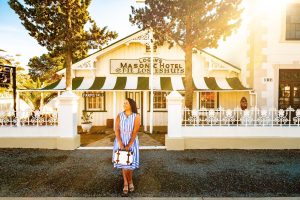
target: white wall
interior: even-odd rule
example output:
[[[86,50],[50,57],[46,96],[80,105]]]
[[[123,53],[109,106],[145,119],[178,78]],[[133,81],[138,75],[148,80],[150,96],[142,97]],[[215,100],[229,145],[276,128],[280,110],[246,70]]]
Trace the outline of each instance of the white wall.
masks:
[[[245,85],[247,77],[251,76],[249,65],[251,55],[249,51],[253,50],[256,57],[254,57],[254,72],[253,76],[254,82],[253,86],[258,96],[258,106],[263,107],[277,107],[278,101],[278,73],[279,69],[300,69],[300,41],[285,41],[286,19],[286,6],[290,3],[296,3],[300,4],[300,0],[245,0],[241,3],[244,10],[242,17],[242,23],[239,29],[236,31],[224,41],[220,41],[218,49],[207,49],[207,51],[221,58],[242,68],[241,79]],[[274,82],[264,82],[263,78],[272,78]],[[250,46],[250,37],[254,38],[254,42],[253,46]],[[255,52],[262,52],[258,55]],[[262,57],[262,62],[256,60],[261,59]],[[256,56],[261,56],[260,59]]]
[[[48,127],[42,126],[32,126],[28,127],[24,126],[20,127],[8,127],[2,126],[4,127],[0,127],[0,138],[7,137],[50,137],[58,137],[60,128],[57,126],[46,126]]]
[[[181,128],[182,132],[182,137],[203,138],[229,138],[233,137],[238,138],[249,138],[265,137],[270,138],[279,137],[286,138],[290,137],[295,138],[299,138],[300,136],[300,127],[269,127],[271,126],[265,127],[241,127],[233,126],[235,127],[217,126],[198,126],[194,127],[183,127]]]
[[[276,1],[276,3],[269,12],[266,12],[266,18],[264,22],[268,30],[264,37],[267,43],[267,47],[263,51],[266,56],[266,62],[261,66],[266,70],[266,74],[263,75],[257,82],[262,84],[266,84],[267,86],[265,91],[262,91],[262,96],[266,98],[268,107],[278,107],[278,95],[279,69],[300,69],[300,41],[289,41],[285,40],[286,20],[286,8],[287,4],[283,2]],[[263,83],[263,77],[271,77],[274,81],[270,83]],[[291,3],[295,2],[300,4],[300,0],[293,0],[295,1],[290,1]]]

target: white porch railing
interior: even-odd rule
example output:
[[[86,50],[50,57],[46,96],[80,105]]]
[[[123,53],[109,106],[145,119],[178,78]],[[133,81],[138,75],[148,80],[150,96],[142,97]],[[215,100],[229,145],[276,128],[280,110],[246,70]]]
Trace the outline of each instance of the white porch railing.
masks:
[[[58,112],[56,111],[48,112],[50,111],[44,112],[37,110],[31,110],[19,111],[15,112],[14,110],[7,110],[5,111],[0,111],[0,127],[7,126],[13,127],[14,126],[57,126],[58,124]]]
[[[182,111],[182,126],[247,126],[296,126],[300,127],[300,109],[295,110],[290,107],[287,109],[261,109],[253,107],[253,108],[242,110],[240,108],[230,109],[225,109],[221,108],[215,109],[207,109],[203,108],[198,110],[191,110],[185,107]]]
[[[202,149],[300,149],[300,109],[296,110],[291,108],[285,109],[265,109],[251,108],[247,110],[242,110],[238,108],[232,109],[226,109],[222,108],[216,109],[208,109],[190,110],[182,107],[182,102],[183,98],[177,91],[173,91],[167,96],[168,114],[168,134],[166,138],[166,144],[167,150]]]

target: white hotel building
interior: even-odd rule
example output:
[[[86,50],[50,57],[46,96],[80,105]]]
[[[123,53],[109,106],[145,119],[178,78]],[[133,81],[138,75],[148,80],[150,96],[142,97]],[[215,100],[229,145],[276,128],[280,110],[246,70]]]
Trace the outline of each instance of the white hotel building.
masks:
[[[286,109],[290,107],[296,110],[300,108],[300,0],[244,0],[242,4],[245,8],[242,17],[242,25],[225,41],[221,41],[217,49],[194,50],[192,62],[194,89],[193,106],[195,110],[204,108],[212,110],[206,117],[216,121],[207,121],[203,124],[192,124],[193,126],[185,126],[186,118],[182,119],[180,105],[168,112],[167,95],[175,90],[184,95],[185,54],[179,45],[169,49],[167,44],[154,48],[154,72],[153,126],[168,126],[168,135],[166,139],[166,149],[207,148],[299,148],[300,109],[292,115]],[[74,121],[80,124],[82,112],[93,112],[93,126],[105,126],[108,119],[115,119],[118,113],[123,110],[123,102],[127,96],[136,100],[144,129],[148,129],[150,122],[150,87],[149,82],[150,50],[147,44],[149,37],[147,30],[141,30],[113,43],[72,65],[73,77],[73,92],[79,97],[78,116],[74,117],[71,112],[73,107],[68,102],[68,98],[62,95],[60,109],[58,113],[58,127],[41,129],[31,129],[27,127],[16,127],[26,130],[30,136],[26,136],[24,131],[15,132],[20,129],[3,128],[7,133],[7,140],[2,140],[0,145],[7,147],[8,143],[12,141],[10,132],[14,132],[16,138],[20,136],[21,140],[16,140],[16,148],[27,141],[28,146],[45,147],[43,142],[48,141],[48,148],[76,149],[80,143]],[[277,111],[268,113],[254,111],[254,123],[249,127],[242,121],[242,117],[250,117],[246,111],[240,115],[236,112],[236,118],[228,124],[224,124],[231,116],[230,112],[223,114],[213,111],[220,107],[232,110],[240,106],[240,101],[243,96],[248,100],[248,108],[255,107],[262,109],[277,109]],[[65,78],[36,91],[55,91],[59,93],[65,90]],[[31,143],[32,137],[36,137],[37,142]],[[178,113],[173,116],[167,113]],[[57,73],[65,74],[64,70]],[[66,120],[70,127],[65,126]],[[214,115],[218,113],[219,119]],[[278,109],[284,109],[281,113]]]
[[[241,97],[245,97],[248,101],[248,107],[252,106],[274,108],[286,108],[290,106],[296,109],[300,107],[300,2],[296,1],[268,0],[245,0],[242,4],[245,8],[242,18],[242,25],[236,32],[225,41],[220,42],[219,48],[194,51],[193,57],[193,76],[195,88],[193,108],[232,108],[239,107]],[[80,98],[79,114],[83,111],[94,111],[94,125],[105,125],[107,119],[114,118],[122,109],[122,101],[127,97],[133,97],[137,102],[139,111],[142,117],[142,125],[149,125],[149,113],[150,109],[149,102],[150,90],[149,83],[150,47],[145,43],[148,39],[147,31],[141,30],[118,41],[72,65],[73,73],[73,89]],[[178,46],[169,49],[167,44],[154,48],[154,126],[163,126],[167,125],[166,110],[166,95],[173,90],[180,91],[184,96],[184,51]],[[65,90],[64,78],[62,80],[45,88],[49,90]]]

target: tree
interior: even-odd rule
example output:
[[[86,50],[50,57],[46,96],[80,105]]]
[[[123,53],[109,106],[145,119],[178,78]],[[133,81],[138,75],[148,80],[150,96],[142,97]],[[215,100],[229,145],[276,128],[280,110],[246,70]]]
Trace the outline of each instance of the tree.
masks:
[[[32,79],[31,75],[27,74],[25,70],[20,64],[17,60],[17,57],[22,55],[17,54],[15,55],[11,55],[7,53],[3,54],[5,55],[0,55],[0,64],[12,66],[16,67],[17,75],[16,74],[17,84],[17,88],[21,90],[24,89],[38,89],[52,82],[53,78],[47,80],[46,77],[49,76],[49,71],[44,73],[42,77],[44,79],[42,83],[37,75],[35,78],[36,79]],[[46,104],[47,103],[51,100],[57,96],[57,93],[51,92],[45,92],[41,93],[33,92],[20,92],[20,98],[25,101],[28,105],[30,105],[32,109],[37,110],[41,108],[42,102]],[[4,88],[0,87],[0,94],[5,93],[9,93],[12,89],[10,84],[9,88]],[[5,53],[7,51],[1,50]]]
[[[76,52],[80,54],[86,54],[89,48],[97,48],[101,49],[103,45],[107,44],[109,40],[113,39],[117,37],[117,33],[112,31],[107,30],[107,27],[99,28],[90,16],[87,9],[91,2],[91,0],[24,0],[24,5],[17,0],[9,0],[9,5],[19,16],[24,26],[29,32],[29,34],[37,40],[39,44],[45,47],[56,56],[63,55],[66,68],[66,90],[72,90],[71,68],[73,59],[73,54]],[[88,30],[84,29],[86,25],[90,28]]]
[[[24,100],[33,110],[37,110],[41,109],[42,104],[46,104],[52,100],[53,98],[57,97],[57,93],[55,92],[33,92],[23,91],[25,92],[20,92],[20,98]],[[34,80],[27,74],[23,73],[19,73],[17,76],[17,81],[18,89],[38,89],[46,85],[47,84],[46,80],[43,84],[38,78]]]
[[[29,68],[30,67],[29,71],[29,75],[30,75],[32,79],[36,81],[38,79],[42,82],[49,80],[55,81],[60,77],[55,73],[58,71],[64,68],[64,57],[62,56],[55,57],[53,56],[49,53],[45,54],[44,54],[39,57],[35,56],[30,59],[28,63]]]
[[[218,41],[222,38],[225,40],[240,24],[240,15],[242,11],[239,7],[241,0],[146,0],[144,8],[136,8],[132,7],[132,13],[129,18],[130,22],[137,25],[140,28],[146,29],[151,28],[154,33],[154,38],[157,44],[162,45],[164,41],[168,42],[171,48],[174,44],[174,42],[182,48],[185,53],[185,85],[186,89],[185,94],[185,106],[192,109],[193,94],[194,92],[192,74],[192,56],[193,50],[200,50],[206,48],[216,48],[218,45]]]

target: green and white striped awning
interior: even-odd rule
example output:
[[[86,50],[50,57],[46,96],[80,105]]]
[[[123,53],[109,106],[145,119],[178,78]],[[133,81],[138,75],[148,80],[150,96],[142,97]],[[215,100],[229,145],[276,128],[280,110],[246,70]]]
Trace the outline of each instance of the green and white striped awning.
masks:
[[[111,77],[93,77],[95,78],[79,77],[73,78],[72,83],[73,90],[81,91],[90,90],[150,90],[149,81],[149,77],[139,77],[135,76],[123,77],[118,77],[115,76]],[[252,90],[243,86],[241,82],[238,78],[227,78],[201,77],[193,80],[194,84],[194,89],[198,90],[208,91],[213,90]],[[181,91],[185,90],[184,83],[184,77],[177,76],[167,77],[162,77],[154,76],[153,85],[153,90],[164,91],[170,91],[174,90]],[[65,90],[66,86],[65,82],[65,78],[60,80],[43,88],[42,90]]]

